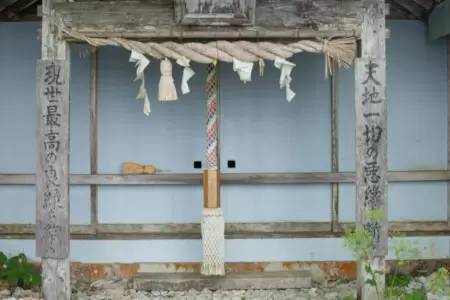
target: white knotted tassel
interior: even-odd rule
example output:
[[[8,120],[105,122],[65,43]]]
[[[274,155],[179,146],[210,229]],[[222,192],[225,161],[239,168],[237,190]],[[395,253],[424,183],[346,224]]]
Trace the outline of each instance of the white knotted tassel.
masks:
[[[221,208],[203,208],[203,216],[201,226],[203,253],[203,262],[200,274],[212,276],[211,275],[221,276],[225,275],[224,258],[224,248],[225,244],[224,229],[224,218]]]
[[[177,92],[175,87],[174,80],[172,74],[172,65],[170,61],[166,58],[165,59],[161,61],[160,67],[161,71],[161,76],[159,84],[159,100],[162,101],[173,101],[178,99]]]

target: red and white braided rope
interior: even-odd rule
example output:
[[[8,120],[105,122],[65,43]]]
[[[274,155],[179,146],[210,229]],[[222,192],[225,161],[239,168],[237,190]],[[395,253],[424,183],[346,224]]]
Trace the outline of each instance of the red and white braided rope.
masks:
[[[218,141],[219,137],[218,120],[218,111],[219,107],[218,94],[218,78],[217,65],[209,64],[207,68],[207,81],[206,85],[207,101],[207,170],[217,170],[219,165],[218,148],[219,144]]]

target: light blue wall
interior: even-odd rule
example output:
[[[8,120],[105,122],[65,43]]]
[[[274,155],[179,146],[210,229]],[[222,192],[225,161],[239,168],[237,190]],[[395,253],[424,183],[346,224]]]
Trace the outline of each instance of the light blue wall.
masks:
[[[301,54],[292,60],[298,65],[294,70],[292,86],[297,95],[292,103],[287,103],[278,85],[279,73],[271,64],[266,64],[263,78],[258,78],[258,67],[254,70],[252,83],[242,84],[229,65],[222,65],[220,70],[222,123],[222,172],[330,171],[330,124],[329,83],[324,77],[324,61],[321,55]],[[114,48],[104,48],[99,51],[99,173],[119,173],[121,163],[128,160],[156,164],[162,169],[177,172],[202,172],[193,168],[193,160],[204,160],[205,146],[205,103],[204,96],[205,66],[193,65],[197,74],[190,82],[192,92],[174,103],[159,103],[156,99],[159,76],[159,63],[153,59],[146,73],[146,83],[152,107],[152,114],[147,118],[142,112],[142,102],[135,100],[139,82],[133,82],[135,69],[128,61],[129,52]],[[387,41],[389,114],[389,165],[391,170],[445,169],[447,164],[447,92],[446,45],[443,41],[427,42],[425,27],[417,21],[389,22],[392,37]],[[38,23],[0,23],[0,51],[0,173],[32,173],[35,169],[35,62],[39,58]],[[273,185],[255,186],[223,185],[223,204],[226,220],[230,222],[303,221],[330,221],[330,185]],[[200,222],[202,203],[202,188],[194,186],[139,186],[129,187],[105,186],[99,188],[99,220],[103,223],[137,223]],[[200,261],[201,246],[198,240],[157,241],[72,241],[72,259],[90,262]],[[341,239],[257,240],[228,240],[227,261],[334,260],[350,259],[350,254],[343,248]],[[85,46],[72,46],[71,115],[71,173],[89,173],[89,57]],[[446,220],[446,183],[403,183],[389,185],[389,216],[391,220]],[[342,172],[354,169],[354,115],[353,70],[342,70],[339,75],[339,162]],[[0,186],[0,223],[34,223],[34,187]],[[71,223],[84,224],[89,222],[89,187],[71,187]],[[418,239],[426,257],[448,257],[449,243],[447,237]],[[340,213],[342,221],[354,220],[355,186],[345,184],[340,187]],[[0,241],[0,248],[10,252],[24,251],[34,258],[34,241]],[[175,82],[179,87],[181,70],[174,65]],[[227,169],[226,160],[237,160],[237,169]]]

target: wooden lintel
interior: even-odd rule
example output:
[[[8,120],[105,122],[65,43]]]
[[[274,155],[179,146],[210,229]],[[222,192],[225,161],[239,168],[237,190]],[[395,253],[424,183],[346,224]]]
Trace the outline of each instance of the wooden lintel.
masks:
[[[364,5],[363,1],[346,3],[333,1],[323,0],[314,1],[314,6],[309,0],[286,1],[282,3],[278,1],[264,0],[257,1],[255,16],[255,26],[245,27],[231,26],[225,27],[191,26],[181,26],[175,19],[173,1],[147,0],[149,1],[117,1],[113,2],[99,1],[80,1],[56,4],[57,15],[67,27],[92,37],[119,37],[141,39],[214,39],[253,38],[259,39],[270,38],[287,38],[352,36],[358,31],[361,19],[361,15]],[[99,14],[103,18],[98,18]]]
[[[142,41],[159,41],[176,40],[181,41],[186,40],[195,41],[224,39],[229,40],[243,39],[264,40],[292,40],[305,39],[328,38],[346,37],[359,36],[359,32],[357,28],[350,30],[329,30],[276,28],[260,27],[251,27],[230,29],[214,28],[209,29],[181,28],[177,26],[169,28],[165,27],[161,27],[153,30],[145,30],[145,28],[139,28],[127,29],[123,32],[94,30],[80,30],[80,32],[88,37],[101,38],[118,37],[123,38],[134,39]],[[78,41],[67,35],[64,35],[66,40],[70,42],[76,42]]]

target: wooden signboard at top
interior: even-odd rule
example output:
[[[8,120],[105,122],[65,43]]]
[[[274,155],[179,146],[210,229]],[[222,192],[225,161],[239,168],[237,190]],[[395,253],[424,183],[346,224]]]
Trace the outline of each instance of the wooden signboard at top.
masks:
[[[175,10],[177,22],[186,25],[213,25],[217,26],[230,25],[253,25],[255,17],[255,0],[175,0]]]

